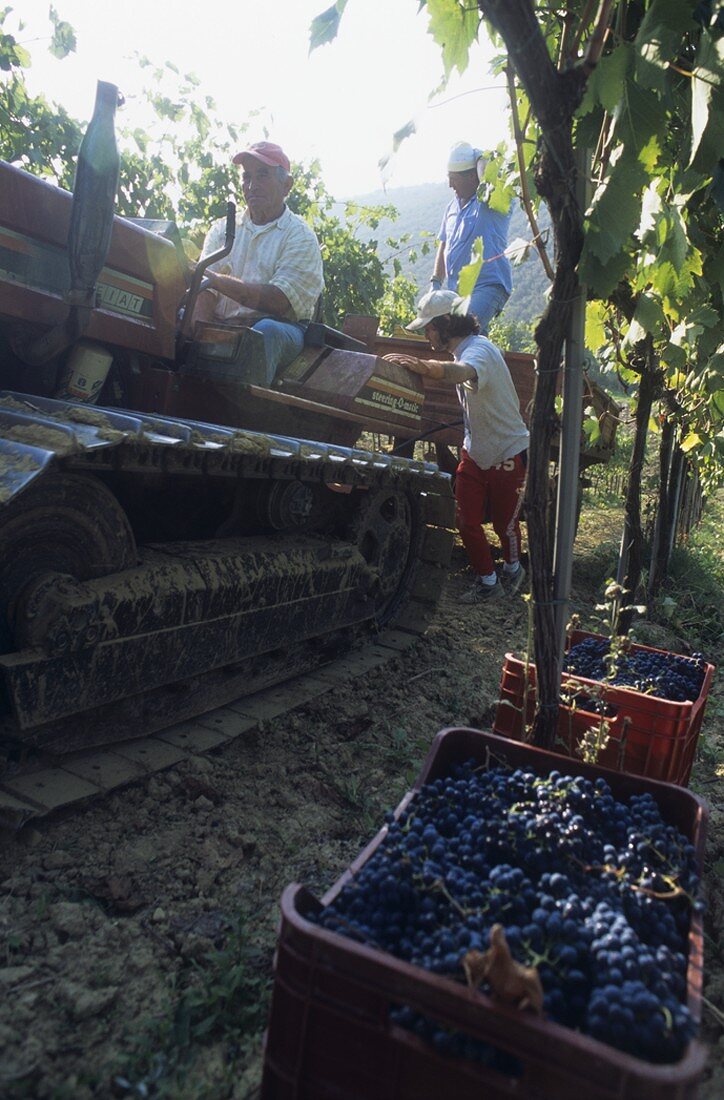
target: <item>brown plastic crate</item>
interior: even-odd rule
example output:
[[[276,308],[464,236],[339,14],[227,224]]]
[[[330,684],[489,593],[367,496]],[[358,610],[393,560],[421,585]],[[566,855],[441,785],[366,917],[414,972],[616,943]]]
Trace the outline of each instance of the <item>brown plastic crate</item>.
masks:
[[[675,702],[617,685],[605,685],[578,675],[563,674],[563,684],[580,685],[583,694],[602,691],[601,699],[616,711],[609,719],[609,742],[598,758],[601,766],[683,786],[689,782],[707,699],[713,679],[714,666],[707,663],[703,683],[698,697],[695,701]],[[528,725],[532,722],[535,708],[536,667],[533,663],[527,664],[510,653],[505,656],[501,677],[499,700],[493,727],[495,733],[518,740],[523,738],[523,713]],[[591,725],[598,726],[600,716],[582,705],[574,709],[562,703],[560,707],[557,750],[575,758],[581,737]],[[604,636],[575,630],[571,637],[570,646],[590,636],[604,640]],[[661,653],[665,651],[634,643],[631,650]]]
[[[323,929],[305,918],[331,902],[371,856],[387,833],[384,827],[320,902],[303,887],[293,884],[284,891],[270,1022],[266,1042],[261,1100],[504,1100],[692,1100],[705,1063],[704,1047],[694,1040],[678,1064],[659,1066],[640,1060],[572,1030],[511,1008],[465,986]],[[436,736],[419,778],[395,811],[399,817],[422,784],[448,774],[455,765],[472,758],[487,766],[504,763],[540,774],[571,768],[569,759],[481,731],[461,728],[444,730]],[[701,800],[681,788],[578,763],[574,772],[592,779],[603,775],[618,799],[647,791],[654,796],[665,818],[690,838],[702,863],[707,810]],[[474,1062],[447,1057],[390,1020],[390,1008],[404,1004],[432,1019],[511,1054],[519,1063],[520,1072],[509,1076]],[[700,1019],[703,945],[700,916],[693,914],[689,938],[688,1007],[696,1019]]]

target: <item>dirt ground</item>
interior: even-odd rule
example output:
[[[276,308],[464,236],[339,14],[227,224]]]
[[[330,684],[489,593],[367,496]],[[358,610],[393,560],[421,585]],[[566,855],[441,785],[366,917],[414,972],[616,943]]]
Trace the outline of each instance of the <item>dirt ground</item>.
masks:
[[[320,894],[337,878],[412,782],[435,731],[449,725],[491,726],[504,652],[526,646],[528,611],[522,599],[472,609],[456,602],[470,580],[461,550],[457,547],[445,596],[425,639],[390,664],[242,737],[217,753],[195,759],[91,806],[28,826],[18,835],[0,837],[0,1094],[9,1100],[108,1097],[251,1098],[259,1084],[262,1034],[268,1005],[279,898],[288,882],[301,881]],[[710,703],[692,788],[708,799],[711,809],[706,875],[708,902],[703,1033],[712,1053],[700,1100],[724,1096],[724,756],[721,687]],[[584,561],[577,573],[575,595],[582,609],[594,604],[607,573]],[[682,640],[658,633],[657,641],[675,649]]]

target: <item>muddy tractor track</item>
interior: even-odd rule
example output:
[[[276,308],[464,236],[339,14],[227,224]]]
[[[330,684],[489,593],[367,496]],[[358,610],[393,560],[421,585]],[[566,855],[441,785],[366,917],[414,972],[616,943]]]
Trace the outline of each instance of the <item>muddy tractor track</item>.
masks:
[[[282,713],[313,684],[322,691],[337,667],[348,677],[395,653],[425,630],[439,598],[452,545],[453,503],[448,479],[434,465],[351,448],[4,393],[0,414],[6,497],[0,516],[0,676],[2,683],[0,734],[5,763],[0,779],[0,823],[15,824],[94,795],[175,763],[187,739],[196,752],[244,731],[257,713]],[[297,678],[297,693],[277,685]]]

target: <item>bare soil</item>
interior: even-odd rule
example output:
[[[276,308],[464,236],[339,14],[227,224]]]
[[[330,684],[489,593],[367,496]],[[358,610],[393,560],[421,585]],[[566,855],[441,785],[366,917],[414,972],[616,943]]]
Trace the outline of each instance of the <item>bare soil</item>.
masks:
[[[193,760],[81,810],[39,822],[0,840],[0,1094],[10,1100],[79,1100],[111,1096],[163,1096],[189,1100],[252,1097],[260,1079],[262,1038],[271,983],[279,897],[289,881],[301,881],[320,894],[332,884],[410,785],[436,731],[450,725],[491,726],[504,652],[526,647],[528,605],[520,598],[479,608],[457,602],[470,580],[461,549],[456,549],[444,600],[424,640],[389,664],[246,735],[215,754]],[[709,799],[711,814],[706,874],[708,901],[704,1035],[712,1051],[701,1100],[724,1096],[724,735],[716,695],[711,699],[692,787]],[[610,571],[598,545],[616,534],[593,527],[581,544],[574,596],[582,611],[592,608]],[[658,644],[686,652],[686,642],[652,626]]]

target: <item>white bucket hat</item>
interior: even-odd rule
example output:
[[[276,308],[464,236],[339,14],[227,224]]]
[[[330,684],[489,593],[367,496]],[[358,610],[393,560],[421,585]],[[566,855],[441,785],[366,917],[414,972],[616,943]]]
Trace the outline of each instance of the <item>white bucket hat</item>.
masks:
[[[447,167],[448,173],[453,172],[461,172],[476,168],[478,161],[482,156],[482,151],[465,142],[458,142],[452,148],[449,155]]]
[[[462,312],[460,308],[465,300],[452,291],[441,289],[428,291],[419,301],[417,307],[418,316],[409,325],[405,326],[408,331],[418,331],[425,328],[428,323],[438,317],[449,314]]]

